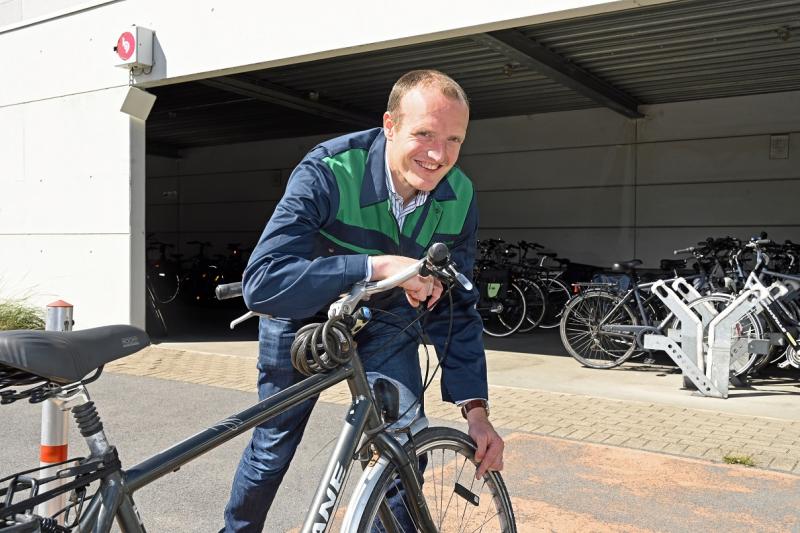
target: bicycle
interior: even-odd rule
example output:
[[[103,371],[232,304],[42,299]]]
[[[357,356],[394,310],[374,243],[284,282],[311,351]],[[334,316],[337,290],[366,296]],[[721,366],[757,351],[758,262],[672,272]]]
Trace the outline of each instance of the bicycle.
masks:
[[[152,240],[151,245],[146,248],[146,251],[158,250],[158,255],[155,259],[147,261],[146,268],[146,274],[147,278],[151,284],[154,299],[160,304],[168,304],[175,300],[179,292],[181,279],[179,263],[177,261],[169,259],[166,252],[167,248],[174,248],[174,245],[158,241]]]
[[[613,272],[626,274],[632,282],[631,288],[620,295],[614,283],[586,283],[576,284],[582,291],[568,303],[561,319],[560,332],[562,343],[570,355],[583,365],[591,368],[606,369],[617,367],[631,358],[653,352],[644,347],[644,337],[648,334],[665,335],[671,329],[678,329],[679,323],[673,313],[665,309],[659,298],[650,290],[656,282],[640,282],[636,269],[641,266],[642,260],[634,260],[615,263],[612,267]],[[715,293],[694,300],[688,303],[689,308],[695,310],[708,309],[708,313],[715,315],[733,300],[732,295]],[[760,323],[754,314],[750,313],[744,316],[737,325],[736,336],[746,344],[748,340],[761,338],[762,330]],[[746,371],[757,355],[745,349],[741,358],[732,359],[732,371],[736,376]],[[677,270],[686,264],[665,259],[662,263],[662,270],[671,271],[671,277],[664,281],[673,281],[678,278]],[[703,280],[702,273],[682,278],[687,281]],[[674,253],[692,252],[694,248],[674,251]]]
[[[344,517],[342,531],[366,532],[379,522],[385,531],[401,532],[400,519],[388,501],[398,499],[398,481],[405,491],[400,501],[416,529],[424,532],[478,530],[517,532],[510,497],[499,472],[488,472],[476,482],[475,445],[466,434],[451,428],[426,426],[424,417],[415,416],[413,422],[400,429],[391,425],[415,406],[419,415],[420,399],[400,415],[397,387],[387,380],[371,389],[352,338],[370,317],[369,309],[357,305],[371,295],[393,288],[421,272],[436,276],[446,286],[445,296],[456,286],[471,291],[471,283],[453,268],[445,245],[433,245],[427,257],[389,279],[378,282],[359,282],[349,293],[330,306],[326,323],[307,325],[299,331],[292,349],[292,363],[308,378],[180,442],[124,471],[114,446],[107,441],[96,405],[91,401],[86,386],[99,377],[105,364],[137,352],[150,344],[146,333],[132,326],[109,326],[74,332],[15,331],[0,333],[0,402],[7,403],[26,398],[35,403],[49,398],[72,413],[91,453],[86,458],[72,458],[60,464],[59,473],[44,479],[35,479],[42,468],[34,468],[0,479],[0,533],[90,531],[108,533],[115,518],[122,533],[145,531],[132,496],[138,490],[236,436],[343,381],[347,381],[353,399],[338,440],[313,499],[302,530],[306,532],[329,531],[338,507],[344,482],[355,462],[363,468]],[[51,517],[34,515],[35,506],[60,494],[67,494],[70,502]],[[219,299],[241,295],[241,283],[218,287]],[[60,487],[44,490],[42,486],[57,479],[66,483]],[[88,490],[94,481],[99,485],[91,495]]]

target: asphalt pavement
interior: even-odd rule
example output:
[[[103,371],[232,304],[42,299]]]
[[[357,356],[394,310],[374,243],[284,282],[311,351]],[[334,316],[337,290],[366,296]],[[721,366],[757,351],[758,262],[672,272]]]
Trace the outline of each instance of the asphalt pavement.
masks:
[[[502,430],[508,445],[505,478],[514,501],[519,531],[697,531],[800,531],[796,509],[800,508],[800,477],[792,474],[548,436],[517,430]],[[255,394],[221,387],[146,377],[107,373],[89,387],[111,441],[118,446],[124,466],[129,466],[255,402]],[[149,532],[211,532],[219,529],[232,475],[247,436],[241,436],[137,492],[135,498]],[[264,532],[295,531],[300,525],[339,428],[345,408],[342,404],[319,402],[301,446],[274,505]],[[1,423],[2,476],[36,463],[39,428],[39,407],[20,402],[0,407]],[[70,456],[85,453],[79,436],[72,431]],[[461,422],[433,420],[462,428]]]

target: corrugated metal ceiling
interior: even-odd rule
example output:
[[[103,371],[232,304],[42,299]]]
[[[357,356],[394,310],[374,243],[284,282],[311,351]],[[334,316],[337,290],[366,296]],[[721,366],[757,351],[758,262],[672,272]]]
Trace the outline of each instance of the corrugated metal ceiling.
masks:
[[[749,94],[800,90],[800,0],[687,0],[649,7],[518,28],[518,32],[562,57],[567,67],[577,66],[645,105]],[[265,81],[295,96],[372,117],[378,125],[392,84],[402,73],[415,68],[438,68],[461,82],[471,99],[473,119],[598,107],[599,103],[469,37],[465,37],[335,58],[248,73],[234,78],[257,84]],[[147,124],[148,142],[153,151],[311,134],[324,134],[353,129],[353,125],[211,87],[199,81],[151,89],[159,97]]]

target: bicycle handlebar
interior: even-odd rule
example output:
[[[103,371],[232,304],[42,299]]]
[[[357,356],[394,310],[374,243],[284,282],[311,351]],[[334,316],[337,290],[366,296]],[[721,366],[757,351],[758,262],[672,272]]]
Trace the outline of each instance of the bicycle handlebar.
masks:
[[[688,253],[693,253],[697,248],[693,246],[687,248],[674,250],[672,254],[676,255]]]
[[[393,289],[417,275],[432,275],[450,281],[454,281],[467,290],[472,290],[472,285],[466,277],[456,270],[450,259],[449,251],[444,243],[436,243],[430,247],[425,258],[419,260],[405,269],[386,279],[374,282],[360,282],[355,284],[349,293],[345,295],[329,307],[328,314],[329,319],[346,315],[353,313],[360,301],[366,299],[371,295]]]
[[[217,300],[223,300],[242,296],[242,282],[237,282],[235,283],[224,284],[216,286],[215,293]]]

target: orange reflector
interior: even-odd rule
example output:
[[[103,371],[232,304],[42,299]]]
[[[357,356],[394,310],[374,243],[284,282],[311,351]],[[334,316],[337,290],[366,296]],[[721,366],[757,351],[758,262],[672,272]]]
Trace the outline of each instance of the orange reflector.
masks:
[[[40,445],[40,461],[47,463],[57,463],[65,461],[67,459],[68,449],[68,445]]]

